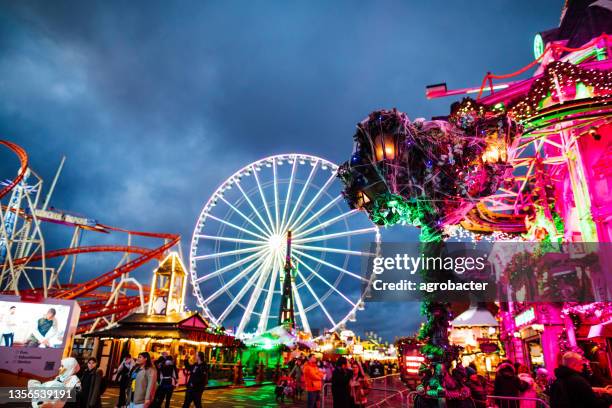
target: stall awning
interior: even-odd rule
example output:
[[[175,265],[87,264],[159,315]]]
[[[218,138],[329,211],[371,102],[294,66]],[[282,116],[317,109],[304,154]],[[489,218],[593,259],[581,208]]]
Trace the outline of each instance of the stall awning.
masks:
[[[471,307],[461,314],[450,323],[452,327],[481,326],[498,326],[498,322],[492,314],[487,310],[483,308]]]
[[[596,325],[591,326],[588,334],[588,338],[603,337],[612,337],[612,320]]]

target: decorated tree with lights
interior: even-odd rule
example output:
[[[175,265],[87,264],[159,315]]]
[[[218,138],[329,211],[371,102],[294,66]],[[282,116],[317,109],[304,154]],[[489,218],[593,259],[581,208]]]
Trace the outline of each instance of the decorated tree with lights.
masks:
[[[437,256],[442,252],[445,227],[459,223],[481,198],[493,194],[498,188],[509,170],[507,163],[507,147],[519,131],[518,125],[503,113],[490,110],[470,99],[454,104],[448,120],[410,121],[406,114],[395,109],[375,111],[357,125],[357,131],[354,136],[355,148],[350,160],[339,167],[338,175],[345,185],[343,195],[351,208],[365,210],[373,222],[384,227],[398,224],[411,225],[420,228],[420,239],[424,256]],[[423,301],[421,311],[426,320],[419,333],[419,339],[426,341],[422,351],[428,358],[432,374],[428,387],[433,396],[443,392],[441,378],[444,368],[458,355],[448,342],[448,329],[451,316],[447,305],[427,296]],[[436,280],[443,271],[430,271],[422,277],[425,282]]]

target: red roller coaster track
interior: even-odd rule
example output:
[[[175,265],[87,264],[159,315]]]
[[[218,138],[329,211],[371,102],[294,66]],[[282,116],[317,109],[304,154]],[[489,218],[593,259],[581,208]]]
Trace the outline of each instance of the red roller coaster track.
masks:
[[[53,250],[43,253],[11,260],[14,267],[46,259],[59,258],[73,255],[97,253],[116,253],[135,254],[140,256],[92,279],[78,284],[60,284],[58,288],[49,291],[48,296],[53,298],[78,300],[82,311],[80,318],[79,332],[84,332],[88,330],[94,319],[112,316],[119,318],[125,316],[141,305],[141,298],[137,296],[124,296],[117,299],[112,304],[108,304],[108,300],[111,293],[98,290],[104,287],[109,287],[113,281],[154,259],[161,259],[167,251],[179,243],[180,236],[176,234],[157,233],[134,231],[103,225],[97,225],[101,231],[114,231],[140,237],[164,239],[164,244],[155,248],[147,248],[129,245],[108,245],[80,246]],[[26,151],[17,144],[0,139],[0,144],[6,147],[18,156],[20,163],[20,168],[17,176],[7,185],[0,190],[0,199],[4,197],[20,183],[24,177],[28,168],[28,157]],[[42,293],[42,289],[25,289],[20,291],[23,296],[34,297]],[[22,211],[18,211],[16,216],[32,218]],[[136,285],[128,283],[123,286],[128,289],[135,289]],[[78,228],[89,229],[84,226],[75,226]]]

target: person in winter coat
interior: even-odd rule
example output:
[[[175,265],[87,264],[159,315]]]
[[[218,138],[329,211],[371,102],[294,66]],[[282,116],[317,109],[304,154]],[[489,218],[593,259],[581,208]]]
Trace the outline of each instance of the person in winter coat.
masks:
[[[497,368],[494,386],[494,396],[519,397],[520,393],[524,391],[528,388],[528,384],[518,378],[515,372],[515,369],[513,365],[509,363],[502,363]],[[495,401],[499,404],[503,403],[504,407],[513,408],[519,408],[520,406],[518,401]]]
[[[555,380],[552,385],[550,391],[550,408],[601,408],[609,406],[605,401],[597,396],[588,382],[581,374],[583,369],[584,359],[580,354],[573,352],[566,352],[562,358],[562,365],[555,369]]]
[[[203,393],[208,380],[208,365],[206,364],[205,357],[203,352],[197,352],[196,365],[190,365],[188,361],[184,362],[189,372],[189,378],[187,382],[187,389],[186,389],[184,402],[182,408],[189,408],[192,402],[193,402],[196,408],[201,408],[202,393]]]
[[[320,393],[322,389],[322,383],[324,375],[323,371],[317,366],[317,359],[313,353],[308,358],[308,362],[304,366],[304,383],[307,394],[307,408],[315,408],[320,398]]]
[[[482,376],[477,374],[477,372],[469,367],[465,370],[472,373],[466,383],[467,386],[470,390],[471,396],[474,402],[475,408],[486,408],[487,388],[487,383],[486,379]]]
[[[303,364],[301,359],[297,359],[289,375],[294,379],[296,386],[295,392],[295,396],[297,400],[301,400],[301,396],[304,388],[303,379]]]
[[[364,407],[367,403],[367,393],[369,392],[370,386],[369,379],[366,375],[361,364],[355,362],[352,366],[352,376],[349,384],[352,400],[352,406],[357,407]]]
[[[156,388],[156,382],[157,374],[148,352],[142,352],[138,354],[135,365],[130,372],[130,386],[128,390],[128,400],[131,408],[149,408],[154,399]]]
[[[333,407],[348,407],[352,406],[352,402],[349,385],[353,375],[352,370],[349,369],[347,361],[345,357],[339,357],[336,363],[336,366],[333,372],[331,381],[332,385],[332,389]]]
[[[154,404],[156,408],[161,407],[165,398],[165,408],[170,408],[170,402],[174,389],[178,382],[178,372],[174,363],[172,356],[167,356],[160,365],[158,371],[158,385]]]
[[[117,369],[116,373],[114,377],[114,381],[118,382],[119,386],[119,397],[118,402],[116,408],[122,408],[126,406],[126,401],[127,391],[130,384],[130,372],[133,367],[135,363],[130,354],[127,354]]]
[[[86,368],[79,373],[79,377],[81,382],[81,392],[78,401],[79,408],[101,408],[102,376],[98,373],[97,366],[97,360],[93,357],[88,359]]]
[[[520,397],[525,398],[530,398],[534,399],[537,398],[536,385],[535,381],[530,374],[528,369],[524,365],[520,365],[518,369],[518,378],[527,384],[527,388],[520,393]],[[537,408],[537,403],[534,401],[525,400],[520,402],[520,408]]]

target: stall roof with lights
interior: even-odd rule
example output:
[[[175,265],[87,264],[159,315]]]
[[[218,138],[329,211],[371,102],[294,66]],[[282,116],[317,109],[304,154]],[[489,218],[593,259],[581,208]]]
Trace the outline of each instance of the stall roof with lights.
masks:
[[[115,326],[109,329],[85,334],[84,337],[112,338],[145,338],[186,340],[216,344],[228,347],[233,346],[238,346],[241,342],[232,336],[220,333],[213,333],[208,330],[209,326],[208,322],[197,312],[192,312],[188,313],[180,313],[165,315],[151,315],[139,313],[131,315],[122,320]]]
[[[461,314],[450,323],[454,327],[486,326],[492,327],[500,325],[495,318],[489,311],[483,308],[471,307]]]

